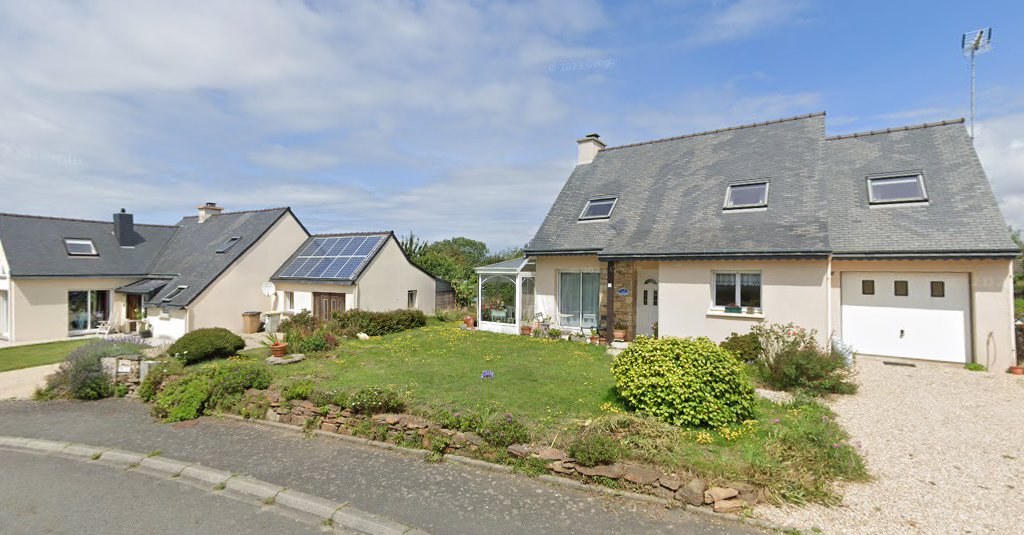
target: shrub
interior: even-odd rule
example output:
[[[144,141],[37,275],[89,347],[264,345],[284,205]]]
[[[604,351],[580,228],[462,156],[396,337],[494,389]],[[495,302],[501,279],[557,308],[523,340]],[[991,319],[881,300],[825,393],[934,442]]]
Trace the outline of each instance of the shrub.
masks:
[[[857,385],[851,381],[852,373],[845,356],[837,349],[822,350],[812,344],[801,348],[790,348],[778,354],[770,364],[758,364],[762,378],[773,388],[785,390],[801,390],[814,395],[829,393],[844,394],[856,393]]]
[[[314,389],[308,398],[315,406],[322,407],[329,405],[335,405],[341,408],[347,408],[348,404],[348,396],[345,392],[332,390]]]
[[[394,333],[425,326],[426,322],[426,316],[422,311],[403,309],[384,312],[374,312],[357,309],[353,309],[340,313],[335,313],[327,328],[333,333],[363,332],[371,336],[379,336]]]
[[[285,385],[282,391],[282,397],[286,400],[308,400],[313,393],[315,388],[313,382],[309,380],[298,380]]]
[[[310,334],[320,328],[321,324],[318,318],[314,317],[310,311],[304,310],[291,317],[283,319],[279,326],[279,331],[285,333],[285,338],[288,343],[292,343],[289,337],[293,335],[304,336]]]
[[[245,341],[240,337],[223,328],[206,328],[193,331],[184,335],[168,348],[167,353],[180,359],[189,364],[209,359],[232,356],[245,347]]]
[[[735,355],[740,360],[746,362],[753,362],[758,360],[761,356],[762,348],[757,333],[752,332],[742,335],[734,332],[718,345]]]
[[[180,360],[171,358],[162,361],[158,364],[151,367],[140,385],[138,392],[141,399],[146,402],[152,402],[161,389],[165,381],[170,377],[183,375],[185,371],[184,365]]]
[[[708,425],[716,428],[739,422],[750,417],[753,413],[755,398],[753,387],[745,375],[741,364],[728,352],[706,338],[668,338],[656,339],[641,337],[616,357],[612,369],[619,395],[636,410],[675,425]]]
[[[435,415],[434,419],[437,424],[443,428],[452,430],[463,431],[475,431],[483,427],[480,415],[476,414],[465,414],[458,412],[450,412],[446,410],[441,410]]]
[[[298,352],[307,354],[312,353],[317,353],[326,351],[331,348],[327,340],[326,335],[323,331],[318,331],[306,336],[300,337],[296,345]]]
[[[523,423],[517,420],[510,414],[505,415],[495,418],[485,423],[480,436],[491,445],[498,448],[505,448],[513,444],[528,443],[530,438],[529,431]]]
[[[623,449],[620,443],[608,435],[597,433],[587,433],[576,437],[569,447],[569,455],[577,460],[579,464],[589,467],[615,463],[623,454]]]
[[[966,363],[964,367],[966,370],[973,371],[987,371],[987,367],[982,364],[973,362],[971,363]]]
[[[360,390],[349,398],[349,405],[351,410],[357,413],[370,414],[386,412],[400,412],[404,407],[404,403],[398,393],[391,388],[371,387]]]
[[[167,385],[157,398],[152,410],[154,416],[162,418],[167,422],[175,422],[194,419],[201,415],[212,388],[211,378],[204,374],[196,373],[184,377]]]
[[[462,322],[466,316],[471,316],[475,317],[476,311],[466,307],[460,308],[435,309],[434,316],[439,322]]]
[[[211,409],[227,410],[233,408],[240,399],[243,392],[250,388],[263,390],[270,386],[272,379],[268,367],[260,361],[229,361],[224,363],[211,366],[201,371],[210,377],[213,383],[207,406]]]
[[[101,358],[141,354],[144,345],[140,344],[141,340],[133,337],[121,337],[107,340],[93,342],[77,348],[70,353],[57,371],[47,379],[46,392],[40,395],[41,398],[66,397],[88,400],[104,398],[115,394],[114,386],[110,377],[102,368]]]
[[[249,388],[266,389],[271,381],[270,373],[264,363],[251,361],[230,361],[199,369],[168,384],[158,393],[152,411],[154,415],[171,422],[193,419],[205,413],[233,408],[241,401],[243,393]]]

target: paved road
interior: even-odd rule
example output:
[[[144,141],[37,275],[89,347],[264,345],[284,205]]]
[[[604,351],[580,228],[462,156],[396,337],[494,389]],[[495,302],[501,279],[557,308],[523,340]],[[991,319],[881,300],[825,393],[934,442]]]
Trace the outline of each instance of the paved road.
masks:
[[[300,433],[212,418],[172,425],[155,422],[147,414],[147,407],[136,401],[113,399],[96,402],[0,402],[0,435],[66,440],[138,451],[159,450],[168,457],[243,474],[333,500],[349,502],[352,506],[436,534],[651,533],[717,535],[753,534],[762,532],[729,522],[720,522],[681,511],[552,486],[524,476],[502,474],[449,463],[429,464],[415,457],[323,437],[304,439]]]
[[[8,534],[71,533],[83,535],[144,533],[151,534],[210,533],[247,535],[252,533],[321,534],[321,528],[272,512],[266,508],[202,490],[190,485],[99,464],[0,449],[0,464],[3,475],[0,479],[0,532]]]

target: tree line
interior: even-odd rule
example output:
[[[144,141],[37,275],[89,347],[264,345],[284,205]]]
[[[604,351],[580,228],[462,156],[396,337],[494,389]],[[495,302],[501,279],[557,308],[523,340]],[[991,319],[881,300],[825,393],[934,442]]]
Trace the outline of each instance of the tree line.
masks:
[[[455,237],[431,242],[423,241],[412,232],[400,238],[400,243],[407,256],[418,266],[433,276],[451,283],[455,291],[456,302],[460,306],[468,306],[475,302],[478,285],[478,278],[474,268],[523,256],[523,247],[516,247],[493,251],[483,242],[464,237]]]

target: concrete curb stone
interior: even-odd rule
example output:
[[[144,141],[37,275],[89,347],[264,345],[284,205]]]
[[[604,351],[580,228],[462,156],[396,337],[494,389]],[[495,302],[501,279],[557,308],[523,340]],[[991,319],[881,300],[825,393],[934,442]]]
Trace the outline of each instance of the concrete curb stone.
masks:
[[[158,457],[146,457],[140,461],[140,466],[149,469],[168,475],[170,477],[175,477],[179,476],[183,470],[189,466],[189,463],[175,460]]]
[[[411,528],[402,524],[386,519],[380,517],[376,515],[345,506],[336,510],[331,518],[335,525],[340,525],[366,533],[373,535],[401,535],[409,531]]]
[[[226,485],[227,489],[242,493],[250,496],[254,496],[263,501],[273,498],[285,488],[244,476],[236,476],[227,480]]]
[[[183,478],[190,479],[209,484],[215,486],[224,484],[234,476],[231,473],[206,467],[198,464],[187,465],[178,475]]]
[[[290,489],[285,489],[276,495],[275,500],[275,504],[297,510],[324,519],[331,519],[336,511],[341,508],[347,506],[347,503],[339,503],[328,500]]]
[[[144,454],[116,449],[110,449],[102,452],[98,460],[103,463],[109,464],[129,466],[138,465],[146,457]]]

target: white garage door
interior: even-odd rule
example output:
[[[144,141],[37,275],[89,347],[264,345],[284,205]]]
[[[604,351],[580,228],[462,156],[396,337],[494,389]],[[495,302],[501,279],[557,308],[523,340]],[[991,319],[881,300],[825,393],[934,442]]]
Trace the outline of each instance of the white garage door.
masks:
[[[969,281],[966,273],[913,273],[843,272],[841,281],[842,339],[862,354],[967,363],[970,352],[969,326],[970,316]]]

